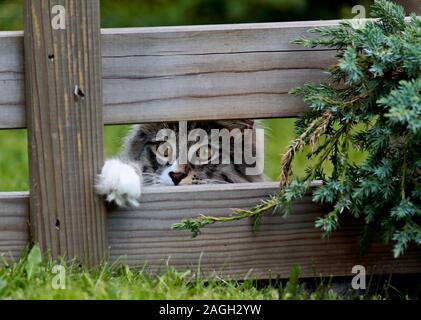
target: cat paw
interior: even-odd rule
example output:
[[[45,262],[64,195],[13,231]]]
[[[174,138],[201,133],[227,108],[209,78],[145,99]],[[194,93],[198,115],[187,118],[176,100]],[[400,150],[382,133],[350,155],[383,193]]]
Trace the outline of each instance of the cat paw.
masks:
[[[141,178],[133,167],[117,159],[113,159],[106,161],[98,177],[97,182],[95,187],[98,194],[105,196],[107,202],[114,202],[121,207],[139,207],[139,200],[141,193],[141,187],[142,183]]]

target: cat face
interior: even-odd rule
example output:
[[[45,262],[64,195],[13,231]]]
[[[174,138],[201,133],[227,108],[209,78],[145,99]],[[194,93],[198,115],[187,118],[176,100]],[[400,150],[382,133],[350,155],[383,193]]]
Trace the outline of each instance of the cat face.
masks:
[[[234,120],[236,121],[176,122],[145,124],[134,126],[131,134],[127,137],[123,153],[124,157],[131,161],[138,162],[142,168],[144,185],[175,185],[221,183],[247,182],[264,180],[261,173],[253,174],[247,174],[248,169],[256,166],[256,159],[248,159],[247,155],[256,155],[256,141],[254,121],[250,120]]]

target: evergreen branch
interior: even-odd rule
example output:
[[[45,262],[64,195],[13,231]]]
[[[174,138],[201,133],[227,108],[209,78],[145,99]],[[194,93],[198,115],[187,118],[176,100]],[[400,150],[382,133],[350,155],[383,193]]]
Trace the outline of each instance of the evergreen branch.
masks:
[[[254,221],[253,227],[254,231],[259,225],[261,215],[266,213],[277,208],[281,203],[279,196],[274,195],[267,200],[264,200],[253,208],[249,210],[241,209],[233,209],[231,216],[220,217],[205,215],[201,215],[195,219],[186,219],[181,221],[181,223],[177,223],[172,225],[172,229],[177,230],[191,230],[193,238],[198,236],[201,232],[202,228],[208,225],[218,223],[223,223],[236,221],[248,218]]]

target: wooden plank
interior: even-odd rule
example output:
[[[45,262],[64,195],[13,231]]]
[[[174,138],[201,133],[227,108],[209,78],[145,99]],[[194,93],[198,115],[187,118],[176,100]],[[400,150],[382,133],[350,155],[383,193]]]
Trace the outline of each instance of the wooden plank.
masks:
[[[192,239],[189,232],[171,230],[169,226],[186,218],[193,218],[202,213],[209,213],[218,216],[226,215],[232,207],[249,207],[278,190],[276,183],[261,183],[257,184],[239,184],[175,187],[145,187],[140,210],[110,210],[109,217],[108,233],[110,248],[110,260],[126,262],[133,266],[145,266],[148,272],[154,273],[164,269],[167,261],[180,270],[190,268],[197,271],[199,262],[201,271],[206,274],[217,272],[225,277],[242,278],[246,276],[268,277],[269,274],[286,278],[294,264],[300,264],[303,277],[337,275],[335,276],[351,275],[351,267],[356,264],[363,264],[372,274],[409,273],[421,273],[421,255],[418,250],[410,250],[401,259],[393,259],[390,246],[374,245],[365,256],[360,257],[359,253],[358,236],[361,229],[355,222],[349,221],[327,241],[321,239],[321,232],[314,228],[314,220],[323,213],[324,209],[313,204],[308,197],[296,204],[293,213],[286,219],[279,216],[266,216],[259,231],[253,235],[249,222],[245,221],[209,226],[198,238]],[[12,252],[13,257],[17,257],[27,241],[26,225],[28,194],[4,195],[0,194],[0,220],[5,221],[0,228],[0,252]]]
[[[243,221],[209,226],[197,239],[191,239],[190,232],[171,230],[171,225],[184,219],[196,217],[200,214],[225,215],[230,212],[230,208],[250,207],[277,191],[278,187],[276,183],[250,184],[147,188],[144,192],[139,210],[115,210],[109,214],[108,230],[111,259],[126,262],[133,266],[144,266],[152,274],[164,269],[167,262],[180,270],[188,269],[197,270],[199,266],[201,271],[206,274],[216,272],[225,276],[243,279],[246,275],[264,278],[270,275],[286,278],[294,264],[301,265],[303,277],[336,275],[337,276],[351,275],[352,265],[363,264],[371,274],[408,273],[421,272],[421,255],[418,250],[409,251],[402,259],[393,259],[391,246],[374,245],[365,256],[360,257],[358,240],[361,227],[354,222],[347,223],[327,241],[321,239],[321,232],[313,226],[315,219],[324,213],[324,209],[312,203],[310,195],[295,204],[293,213],[286,219],[279,216],[266,216],[259,231],[253,234],[249,221]]]
[[[11,193],[0,193],[0,265],[4,257],[5,261],[18,260],[25,246],[29,243],[29,220],[28,193],[20,193],[15,192]]]
[[[336,21],[307,23],[277,23],[211,26],[189,26],[181,27],[120,29],[104,30],[103,44],[105,117],[106,122],[121,123],[178,120],[198,120],[224,118],[259,118],[296,116],[305,109],[301,99],[286,95],[290,89],[307,81],[320,81],[324,76],[322,69],[333,62],[332,55],[324,50],[308,50],[296,45],[291,45],[290,41],[305,33],[310,25],[334,25]]]
[[[68,258],[78,257],[90,266],[99,263],[104,257],[106,244],[105,231],[105,208],[103,202],[94,192],[94,180],[103,163],[103,132],[101,70],[99,4],[99,0],[66,0],[66,30],[56,30],[52,28],[51,3],[40,0],[25,0],[25,76],[28,132],[30,184],[30,217],[33,240],[39,243],[44,252],[49,251],[53,257],[62,256]]]
[[[23,63],[23,32],[0,32],[0,128],[15,128],[26,127],[25,111],[24,106],[24,86]]]
[[[300,98],[289,95],[289,90],[306,82],[318,82],[325,77],[323,69],[333,62],[332,55],[325,51],[313,52],[303,51],[301,52],[274,52],[196,55],[188,55],[156,57],[146,56],[127,56],[127,58],[104,58],[110,61],[104,67],[104,89],[106,101],[104,115],[106,123],[126,123],[185,120],[228,119],[237,118],[276,118],[296,116],[307,109]]]
[[[306,82],[324,79],[323,69],[334,62],[333,52],[320,49],[307,49],[289,42],[305,33],[310,27],[336,25],[337,21],[278,23],[146,28],[102,29],[102,56],[104,95],[104,120],[106,124],[131,123],[176,120],[191,120],[225,118],[260,118],[296,116],[305,109],[301,99],[286,94],[291,88]],[[18,128],[26,126],[23,87],[22,32],[0,32],[0,109],[0,128]]]
[[[420,0],[396,0],[395,2],[400,5],[404,7],[406,14],[416,13],[418,15],[416,16],[421,16],[421,5],[419,1]]]

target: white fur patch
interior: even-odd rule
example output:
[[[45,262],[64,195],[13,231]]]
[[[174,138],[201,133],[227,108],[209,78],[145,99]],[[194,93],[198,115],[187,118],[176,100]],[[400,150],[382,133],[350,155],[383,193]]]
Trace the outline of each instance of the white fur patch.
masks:
[[[172,171],[177,171],[178,165],[177,161],[175,161],[172,165],[168,167],[164,170],[162,172],[160,175],[159,179],[159,183],[162,185],[171,186],[175,185],[169,174]]]
[[[114,202],[119,206],[125,207],[130,206],[135,207],[139,207],[139,198],[141,195],[142,177],[138,175],[135,169],[131,166],[117,159],[113,159],[105,162],[100,175],[98,177],[96,188],[98,194],[106,196],[106,202]]]

